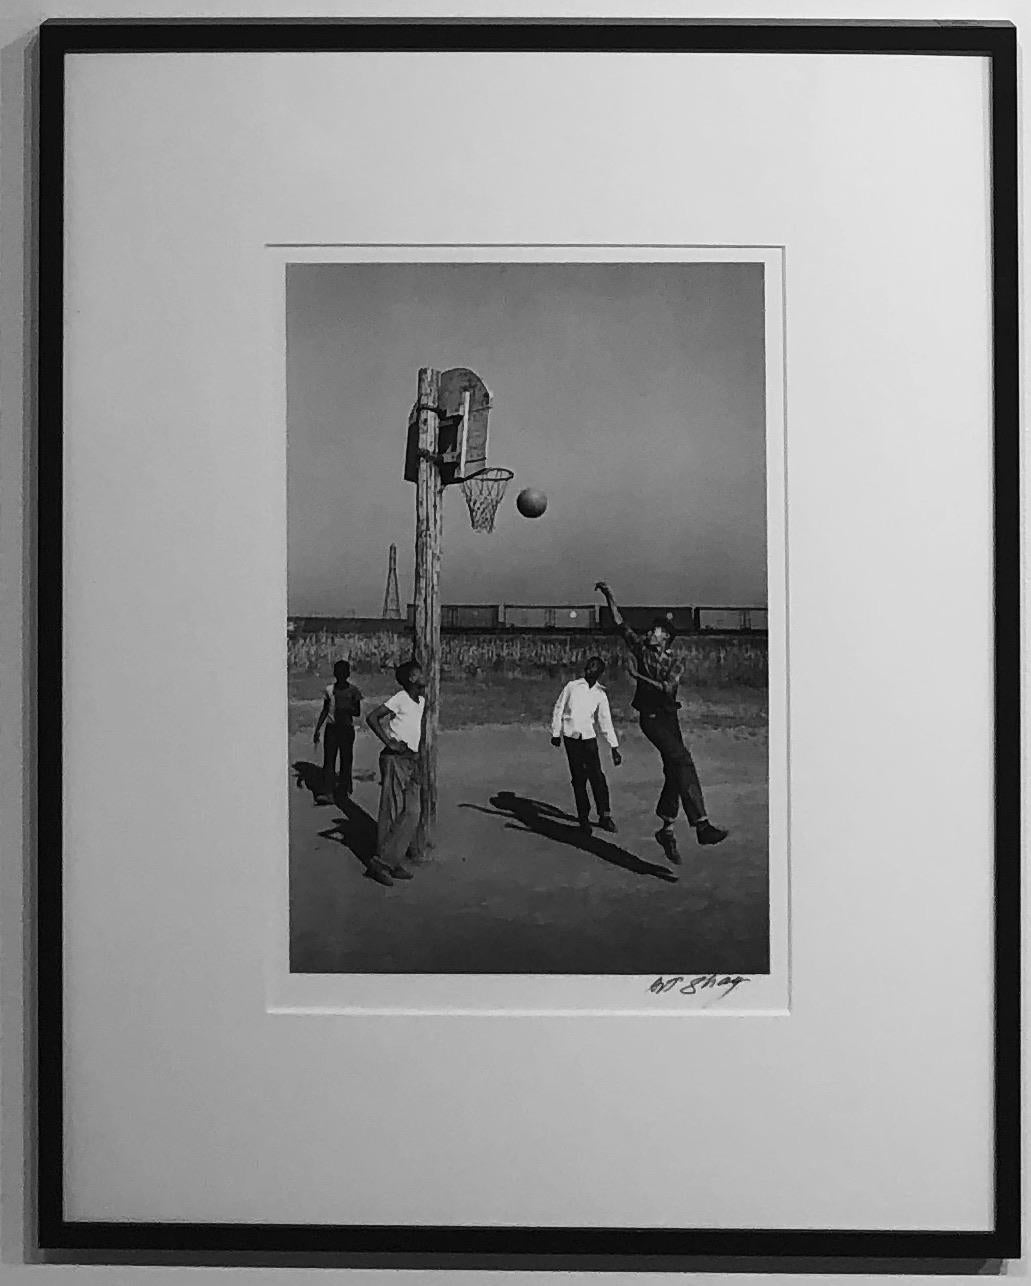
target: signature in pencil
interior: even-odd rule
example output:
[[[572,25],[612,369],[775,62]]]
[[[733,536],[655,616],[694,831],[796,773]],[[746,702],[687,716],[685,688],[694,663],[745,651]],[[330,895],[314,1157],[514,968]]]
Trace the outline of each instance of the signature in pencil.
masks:
[[[715,991],[714,999],[723,999],[742,984],[750,980],[747,976],[711,973],[703,975],[687,976],[682,975],[666,976],[659,975],[649,986],[649,992],[656,995],[667,994],[677,994],[687,996],[697,995],[707,991]]]

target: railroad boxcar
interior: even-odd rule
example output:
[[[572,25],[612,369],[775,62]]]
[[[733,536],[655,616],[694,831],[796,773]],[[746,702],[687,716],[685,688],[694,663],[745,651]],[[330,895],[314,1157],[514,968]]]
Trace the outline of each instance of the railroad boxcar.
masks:
[[[504,604],[499,611],[500,624],[507,630],[532,630],[589,631],[596,627],[596,612],[593,605],[538,605]]]
[[[441,608],[441,629],[453,631],[474,631],[491,632],[498,627],[498,604],[444,604]],[[415,604],[408,604],[407,615],[409,626],[414,627],[415,615]]]
[[[458,630],[483,631],[487,632],[495,630],[498,625],[498,606],[494,604],[444,604],[441,611],[441,624],[443,629]]]
[[[576,605],[562,606],[554,608],[555,616],[555,628],[560,630],[581,631],[589,631],[596,628],[597,608],[593,605]]]
[[[765,631],[767,626],[767,614],[765,608],[728,608],[704,607],[698,609],[699,629],[703,632],[742,632]]]
[[[692,606],[633,606],[620,608],[624,621],[634,630],[640,632],[647,631],[656,619],[662,619],[670,622],[674,629],[681,634],[694,632],[697,627],[695,610]],[[599,608],[598,617],[600,627],[608,633],[615,629],[611,612],[606,604]]]
[[[552,609],[544,606],[505,604],[502,620],[505,629],[525,630],[544,629],[553,624]]]

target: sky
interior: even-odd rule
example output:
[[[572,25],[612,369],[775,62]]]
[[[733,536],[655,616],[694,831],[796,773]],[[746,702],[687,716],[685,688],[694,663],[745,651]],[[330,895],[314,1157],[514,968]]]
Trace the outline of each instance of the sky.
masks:
[[[471,532],[464,498],[457,486],[446,490],[441,600],[457,603],[587,604],[599,600],[592,586],[604,578],[626,605],[764,605],[767,601],[763,278],[760,264],[294,264],[287,269],[288,612],[298,614],[379,616],[382,607],[390,543],[397,544],[401,609],[413,596],[415,487],[403,480],[404,437],[421,367],[471,367],[494,397],[489,426],[489,463],[515,470],[492,535]],[[549,507],[540,519],[522,519],[513,502],[522,486],[545,491]]]

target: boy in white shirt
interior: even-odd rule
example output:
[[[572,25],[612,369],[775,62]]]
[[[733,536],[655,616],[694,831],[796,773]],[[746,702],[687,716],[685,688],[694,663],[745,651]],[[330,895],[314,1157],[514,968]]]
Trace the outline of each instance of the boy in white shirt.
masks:
[[[564,745],[567,755],[580,830],[589,835],[591,831],[588,783],[593,793],[599,816],[598,825],[601,830],[614,833],[617,828],[611,816],[608,785],[601,765],[596,734],[596,725],[611,748],[613,764],[619,766],[621,759],[607,695],[599,680],[605,669],[605,662],[599,657],[590,657],[585,665],[583,677],[566,683],[554,707],[552,721],[552,744],[557,747]]]
[[[371,859],[367,869],[369,876],[384,885],[392,885],[395,878],[412,879],[412,872],[402,864],[417,831],[421,813],[421,788],[418,757],[425,704],[425,684],[421,668],[415,661],[407,661],[398,666],[394,672],[401,689],[368,715],[365,721],[384,746],[380,756],[381,788],[377,828],[377,855]]]

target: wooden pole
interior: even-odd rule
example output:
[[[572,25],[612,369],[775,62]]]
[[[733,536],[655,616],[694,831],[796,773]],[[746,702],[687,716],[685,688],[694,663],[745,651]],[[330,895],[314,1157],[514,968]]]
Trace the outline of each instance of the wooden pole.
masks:
[[[433,843],[437,806],[437,733],[439,713],[441,639],[441,619],[439,588],[443,523],[443,485],[438,465],[420,453],[416,491],[415,553],[415,632],[416,656],[422,666],[426,683],[426,702],[420,752],[422,803],[420,824],[416,839],[416,853],[423,860],[428,860]],[[438,422],[439,372],[430,368],[422,368],[418,378],[418,439],[420,452],[436,453],[438,445]]]

